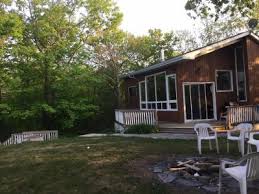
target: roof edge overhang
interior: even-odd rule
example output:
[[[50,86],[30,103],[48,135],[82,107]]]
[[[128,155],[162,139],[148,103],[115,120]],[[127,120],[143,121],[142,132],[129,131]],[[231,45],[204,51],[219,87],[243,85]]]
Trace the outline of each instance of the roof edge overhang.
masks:
[[[212,44],[195,50],[176,57],[170,59],[154,65],[127,74],[120,77],[121,78],[131,78],[135,76],[144,74],[163,68],[176,63],[181,62],[188,60],[194,60],[199,57],[213,52],[220,49],[231,45],[236,43],[240,41],[245,37],[250,35],[252,37],[258,41],[259,41],[259,37],[253,33],[249,31],[248,31],[241,33],[232,37],[228,38]]]

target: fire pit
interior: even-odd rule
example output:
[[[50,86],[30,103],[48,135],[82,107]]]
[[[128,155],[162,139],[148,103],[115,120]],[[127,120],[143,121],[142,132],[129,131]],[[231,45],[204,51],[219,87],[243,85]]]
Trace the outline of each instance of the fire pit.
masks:
[[[173,184],[178,187],[180,186],[189,187],[193,187],[198,188],[204,191],[204,193],[216,193],[218,190],[219,163],[219,159],[211,157],[191,157],[189,158],[176,158],[172,160],[161,162],[155,165],[152,170],[157,176],[160,181],[164,183],[168,183]],[[230,193],[239,193],[239,186],[237,181],[230,177],[224,176],[222,181],[223,185],[223,191]],[[248,183],[248,189],[255,189],[258,193],[259,187],[258,181],[256,182],[252,182]]]

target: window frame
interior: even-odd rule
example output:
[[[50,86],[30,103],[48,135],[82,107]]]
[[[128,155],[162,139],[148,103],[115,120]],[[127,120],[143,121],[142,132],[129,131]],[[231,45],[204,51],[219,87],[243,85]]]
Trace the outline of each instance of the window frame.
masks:
[[[162,72],[155,73],[147,76],[146,75],[144,80],[138,82],[139,86],[139,104],[140,110],[148,110],[167,111],[178,111],[178,103],[177,84],[177,79],[176,74],[171,74],[167,75],[165,70]],[[164,74],[165,78],[165,84],[166,100],[162,101],[157,101],[157,90],[156,76],[162,74]],[[154,76],[154,80],[155,98],[156,100],[154,101],[148,101],[148,93],[147,82],[147,78]],[[168,78],[170,77],[174,77],[175,79],[175,87],[174,85],[176,92],[176,100],[170,100],[169,97],[169,89]],[[145,96],[146,100],[144,101],[142,101],[141,96],[141,89],[142,91],[141,85],[143,82],[145,85]],[[168,107],[170,107],[170,103],[174,103],[176,104],[176,108],[174,109]],[[155,106],[155,108],[148,108],[150,104],[150,106],[156,105]],[[142,104],[146,104],[145,105],[146,108],[142,108]],[[166,109],[163,109],[163,105],[166,104]],[[160,104],[161,109],[158,109],[158,104]]]
[[[147,107],[147,96],[146,81],[144,80],[142,81],[141,81],[137,84],[139,84],[139,104],[140,110],[148,110]],[[141,83],[144,83],[145,86],[144,90],[145,88],[145,101],[142,101],[141,97],[142,91],[141,87]],[[142,104],[145,104],[146,108],[142,108]]]
[[[231,70],[225,69],[221,69],[219,70],[215,70],[215,80],[216,88],[216,92],[222,92],[220,93],[227,92],[232,92],[234,91],[233,76],[233,71]],[[227,90],[222,90],[218,89],[218,72],[226,72],[230,73],[230,80],[231,88]]]
[[[133,86],[129,86],[128,89],[128,97],[137,97],[138,95],[137,91],[138,93],[137,88],[137,86],[135,85]],[[135,96],[131,96],[130,94],[130,90],[131,88],[135,88],[136,90],[136,95]]]
[[[168,104],[167,105],[167,109],[170,110],[174,111],[178,111],[178,101],[177,86],[177,79],[176,74],[169,74],[171,75],[167,75],[166,78],[166,91]],[[169,97],[169,90],[170,92],[169,87],[169,83],[168,81],[170,77],[173,77],[175,80],[175,89],[176,95],[175,93],[176,97],[176,100],[170,100]],[[170,107],[170,103],[176,103],[176,108],[174,109],[168,107]]]

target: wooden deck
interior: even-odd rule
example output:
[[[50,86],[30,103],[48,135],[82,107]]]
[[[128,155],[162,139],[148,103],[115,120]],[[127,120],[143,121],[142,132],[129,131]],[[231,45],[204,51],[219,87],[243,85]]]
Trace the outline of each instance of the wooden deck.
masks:
[[[193,134],[195,133],[193,127],[194,129],[194,125],[198,123],[199,123],[203,122],[201,121],[197,122],[183,123],[177,123],[163,122],[159,122],[158,125],[159,128],[161,133],[166,133],[183,134]],[[216,130],[220,131],[225,129],[226,122],[222,121],[202,121],[211,124]]]

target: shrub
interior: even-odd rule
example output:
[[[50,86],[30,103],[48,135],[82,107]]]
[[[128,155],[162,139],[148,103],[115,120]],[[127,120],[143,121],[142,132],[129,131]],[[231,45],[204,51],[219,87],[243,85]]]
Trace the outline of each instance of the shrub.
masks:
[[[157,133],[159,131],[157,127],[153,125],[140,124],[138,125],[133,125],[129,127],[128,128],[125,133],[132,134],[142,134]]]

